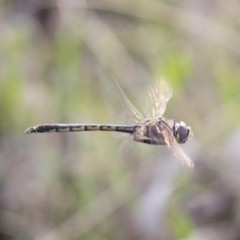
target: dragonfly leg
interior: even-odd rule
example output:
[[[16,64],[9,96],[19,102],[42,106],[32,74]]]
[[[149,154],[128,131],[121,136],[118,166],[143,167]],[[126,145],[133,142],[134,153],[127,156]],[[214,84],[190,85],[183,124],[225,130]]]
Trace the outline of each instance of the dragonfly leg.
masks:
[[[158,145],[162,145],[157,141],[147,137],[134,135],[133,138],[134,141],[143,143],[147,144]]]

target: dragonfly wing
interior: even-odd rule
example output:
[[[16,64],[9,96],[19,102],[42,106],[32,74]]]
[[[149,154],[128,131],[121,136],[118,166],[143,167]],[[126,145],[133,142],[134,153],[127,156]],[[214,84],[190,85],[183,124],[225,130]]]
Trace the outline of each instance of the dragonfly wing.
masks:
[[[163,79],[161,79],[156,86],[150,89],[149,94],[149,108],[153,118],[160,117],[162,116],[165,111],[167,103],[171,97],[172,95],[172,89],[170,85]]]
[[[131,102],[124,93],[122,89],[116,80],[113,76],[109,76],[109,74],[101,72],[100,77],[100,81],[102,94],[104,98],[104,100],[109,117],[114,123],[129,124],[135,124],[139,122],[143,119],[143,116]]]
[[[170,149],[173,153],[175,157],[181,161],[183,165],[185,165],[191,169],[195,168],[194,167],[194,164],[191,159],[187,156],[179,145],[176,141],[175,139],[172,145],[170,145]]]

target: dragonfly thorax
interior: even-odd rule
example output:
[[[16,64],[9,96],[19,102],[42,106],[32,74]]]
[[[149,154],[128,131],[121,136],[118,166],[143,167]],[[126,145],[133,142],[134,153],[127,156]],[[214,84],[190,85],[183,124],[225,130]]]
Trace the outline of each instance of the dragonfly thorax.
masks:
[[[185,124],[186,123],[182,121],[178,122],[174,121],[173,129],[174,133],[174,135],[178,143],[184,143],[192,138],[193,135],[192,132],[191,128]]]
[[[173,142],[175,137],[171,128],[165,119],[160,117],[161,118],[153,118],[147,119],[141,124],[137,127],[135,132],[133,134],[133,139],[138,142],[146,143],[147,144],[160,145],[164,145],[171,146]]]

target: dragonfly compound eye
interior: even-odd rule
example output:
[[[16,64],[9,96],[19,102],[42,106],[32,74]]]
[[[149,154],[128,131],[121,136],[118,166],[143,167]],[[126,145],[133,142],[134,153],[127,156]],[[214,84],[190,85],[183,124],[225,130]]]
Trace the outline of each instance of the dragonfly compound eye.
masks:
[[[191,128],[187,126],[186,125],[184,122],[180,122],[176,131],[176,139],[178,143],[184,143],[192,137],[192,135]]]

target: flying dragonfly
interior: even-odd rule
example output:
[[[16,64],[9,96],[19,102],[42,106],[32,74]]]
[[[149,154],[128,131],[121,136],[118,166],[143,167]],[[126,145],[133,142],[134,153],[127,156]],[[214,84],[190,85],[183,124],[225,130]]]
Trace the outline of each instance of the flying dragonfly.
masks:
[[[126,133],[132,135],[134,141],[152,145],[164,145],[168,147],[177,159],[178,159],[186,166],[192,169],[194,164],[190,158],[184,153],[179,144],[183,144],[192,138],[193,134],[191,128],[182,121],[177,121],[163,117],[167,103],[172,95],[172,88],[168,85],[166,81],[162,79],[159,81],[157,85],[150,89],[149,94],[149,101],[151,110],[148,119],[130,102],[117,82],[115,80],[115,84],[123,100],[126,107],[131,114],[131,117],[134,118],[134,124],[128,125],[102,124],[44,124],[28,128],[24,134],[54,132],[70,132],[93,131],[112,131]]]

